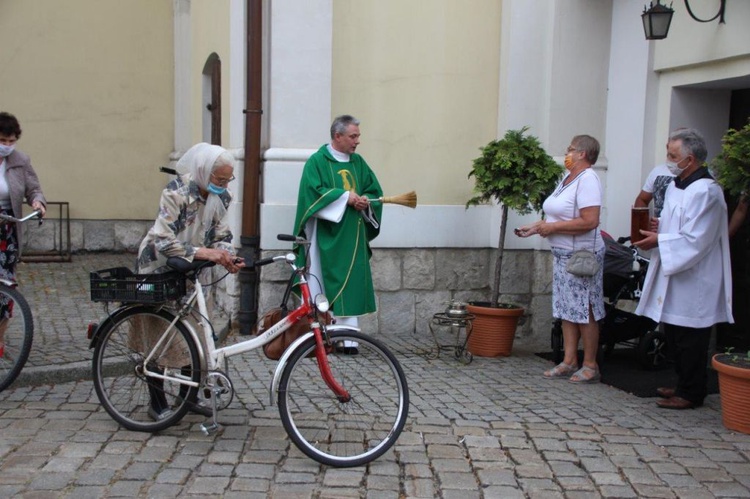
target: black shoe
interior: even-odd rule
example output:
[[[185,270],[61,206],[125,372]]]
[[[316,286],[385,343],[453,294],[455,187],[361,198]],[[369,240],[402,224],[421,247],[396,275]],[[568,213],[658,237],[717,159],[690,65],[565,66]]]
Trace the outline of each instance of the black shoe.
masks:
[[[359,351],[357,346],[344,346],[344,341],[338,341],[334,346],[335,352],[344,354],[345,355],[358,355]]]
[[[161,421],[169,417],[173,414],[173,410],[166,408],[159,411],[152,406],[150,406],[147,412],[150,418],[156,422]]]

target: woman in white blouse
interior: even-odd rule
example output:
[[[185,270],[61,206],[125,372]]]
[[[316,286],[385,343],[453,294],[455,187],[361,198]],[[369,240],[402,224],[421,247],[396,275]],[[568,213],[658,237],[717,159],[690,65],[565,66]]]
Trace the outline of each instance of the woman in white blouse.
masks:
[[[564,360],[553,368],[544,372],[544,377],[551,379],[567,379],[574,383],[592,383],[601,380],[597,359],[599,340],[598,321],[605,316],[603,297],[603,265],[605,246],[598,227],[602,202],[602,187],[598,177],[591,167],[598,160],[599,142],[589,135],[578,135],[573,138],[566,152],[565,160],[566,174],[553,193],[543,203],[545,219],[517,229],[516,233],[520,238],[537,234],[548,239],[553,255],[553,316],[562,320],[564,347]],[[599,270],[595,275],[588,277],[577,276],[566,272],[566,265],[573,252],[582,249],[593,251],[599,263]],[[584,355],[582,367],[578,365],[578,344],[582,337]]]

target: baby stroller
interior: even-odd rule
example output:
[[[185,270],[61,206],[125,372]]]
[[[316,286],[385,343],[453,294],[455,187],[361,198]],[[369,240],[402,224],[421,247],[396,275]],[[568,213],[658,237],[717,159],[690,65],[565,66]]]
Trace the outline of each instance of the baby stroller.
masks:
[[[638,253],[634,246],[624,244],[631,239],[624,236],[615,241],[607,232],[601,231],[606,247],[603,280],[606,316],[599,321],[600,333],[600,353],[605,358],[612,353],[616,345],[623,345],[637,350],[637,360],[643,368],[653,370],[661,368],[666,364],[666,339],[664,333],[658,329],[658,324],[649,318],[633,313],[640,297],[649,261]],[[557,364],[563,360],[564,352],[563,345],[562,322],[558,319],[554,321],[551,333],[551,344],[553,355],[553,361]]]

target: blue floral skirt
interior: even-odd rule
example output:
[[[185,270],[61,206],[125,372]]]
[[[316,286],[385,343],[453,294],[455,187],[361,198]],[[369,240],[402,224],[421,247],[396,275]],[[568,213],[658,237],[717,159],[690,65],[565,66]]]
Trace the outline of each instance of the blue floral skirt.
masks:
[[[585,324],[589,322],[589,303],[597,321],[605,316],[603,296],[603,275],[605,246],[595,253],[599,266],[599,270],[594,276],[586,277],[576,276],[567,272],[565,267],[573,252],[553,247],[552,251],[553,257],[553,276],[552,313],[554,317],[574,323]]]

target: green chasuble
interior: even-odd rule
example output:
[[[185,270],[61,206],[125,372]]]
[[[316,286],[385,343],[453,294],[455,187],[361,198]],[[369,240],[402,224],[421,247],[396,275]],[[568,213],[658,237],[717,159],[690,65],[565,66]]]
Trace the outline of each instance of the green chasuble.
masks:
[[[375,228],[363,218],[362,214],[348,205],[341,221],[337,223],[317,218],[317,237],[322,275],[317,278],[322,279],[326,294],[336,316],[359,316],[377,311],[369,259],[371,255],[369,242],[379,234],[379,228]],[[360,155],[355,153],[350,156],[349,162],[337,162],[324,145],[306,161],[300,184],[294,234],[307,238],[312,235],[305,234],[305,225],[310,218],[348,191],[353,191],[359,195],[374,199],[382,196],[382,190],[374,173]],[[305,248],[297,246],[297,266],[306,265]],[[381,219],[383,203],[372,203],[371,206],[377,220]]]

